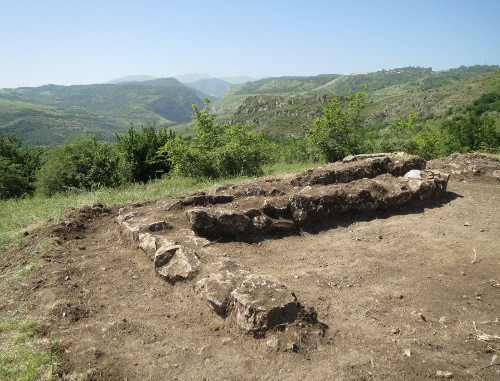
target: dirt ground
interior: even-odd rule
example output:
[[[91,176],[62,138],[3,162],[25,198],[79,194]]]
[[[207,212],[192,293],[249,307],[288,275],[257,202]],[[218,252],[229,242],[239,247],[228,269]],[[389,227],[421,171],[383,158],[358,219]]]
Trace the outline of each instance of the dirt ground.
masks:
[[[463,155],[429,162],[427,166],[452,174],[445,197],[422,205],[365,215],[347,216],[309,232],[254,243],[234,242],[213,244],[254,271],[273,275],[285,284],[306,307],[313,306],[320,322],[328,327],[324,336],[296,338],[301,343],[299,352],[281,350],[273,344],[273,331],[258,339],[224,323],[194,292],[192,282],[169,284],[160,279],[151,268],[151,261],[141,250],[125,245],[118,238],[115,220],[118,208],[103,211],[101,215],[84,215],[77,224],[63,225],[68,233],[44,258],[44,263],[30,274],[16,296],[28,304],[31,315],[46,325],[46,335],[59,340],[58,346],[65,369],[73,379],[98,380],[416,380],[424,379],[500,380],[500,181],[491,174],[500,168],[500,162],[477,155]],[[7,304],[0,313],[10,311]]]

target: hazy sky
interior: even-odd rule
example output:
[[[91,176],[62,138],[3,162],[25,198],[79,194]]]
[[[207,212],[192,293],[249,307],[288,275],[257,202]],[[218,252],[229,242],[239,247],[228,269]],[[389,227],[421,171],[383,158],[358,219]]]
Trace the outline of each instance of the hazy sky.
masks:
[[[256,77],[291,75],[341,74],[409,66],[431,67],[435,70],[474,64],[500,64],[500,0],[303,0],[139,0],[0,0],[0,88],[49,84],[83,84],[104,82],[119,77],[142,74],[164,77],[193,73],[206,73],[217,77],[245,75]]]

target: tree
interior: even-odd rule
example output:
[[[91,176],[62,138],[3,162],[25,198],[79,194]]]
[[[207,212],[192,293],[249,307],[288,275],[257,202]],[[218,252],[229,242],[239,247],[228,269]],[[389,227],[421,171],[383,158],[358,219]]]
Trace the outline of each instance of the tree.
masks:
[[[262,174],[262,167],[268,160],[264,147],[264,137],[260,134],[248,131],[248,127],[241,125],[230,126],[226,124],[222,125],[215,122],[215,115],[210,112],[209,105],[210,101],[206,98],[204,107],[200,112],[195,104],[193,105],[194,113],[193,118],[196,125],[196,136],[190,142],[180,137],[169,140],[157,153],[157,157],[162,157],[164,161],[171,164],[175,172],[183,176],[216,178],[240,175],[254,176]]]
[[[306,135],[310,146],[320,154],[322,158],[330,162],[339,160],[348,155],[358,153],[360,144],[360,132],[362,125],[361,111],[366,105],[365,97],[367,93],[363,92],[351,93],[342,104],[339,99],[332,99],[329,105],[323,109],[322,116],[313,120],[313,126],[306,129]]]
[[[80,137],[67,141],[51,150],[45,160],[37,176],[37,191],[46,196],[51,196],[56,193],[74,190],[92,190],[104,187],[111,187],[116,186],[123,182],[124,178],[123,166],[118,153],[112,145],[98,141],[94,135],[87,137]]]
[[[479,117],[473,111],[466,117],[444,122],[444,129],[448,132],[449,136],[448,146],[449,152],[460,152],[465,153],[473,151],[497,152],[500,147],[500,135],[496,132],[495,121],[491,116],[486,113]]]
[[[13,135],[7,136],[0,135],[0,199],[5,199],[15,197],[19,197],[33,194],[35,187],[35,174],[40,166],[40,160],[43,150],[39,148],[31,148],[27,149],[23,148],[20,140]]]
[[[171,170],[171,166],[170,162],[159,157],[157,153],[160,148],[164,146],[167,142],[175,137],[175,134],[163,127],[157,131],[155,125],[142,126],[142,131],[138,132],[132,124],[126,135],[117,135],[118,142],[117,146],[127,163],[130,180],[137,182],[146,182],[152,179],[159,178]]]

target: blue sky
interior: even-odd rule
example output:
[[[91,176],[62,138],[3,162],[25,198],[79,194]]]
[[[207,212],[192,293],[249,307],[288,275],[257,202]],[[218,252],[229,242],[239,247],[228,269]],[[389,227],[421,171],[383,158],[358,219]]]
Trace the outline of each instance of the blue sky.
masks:
[[[486,64],[500,64],[500,0],[417,0],[341,0],[297,0],[211,0],[137,0],[0,0],[0,87],[36,86],[51,83],[64,85],[98,83],[125,76],[142,74],[160,77],[176,76],[188,73],[205,73],[218,77],[245,75],[255,77],[336,73],[341,74],[409,66],[432,67],[435,71],[463,65]]]

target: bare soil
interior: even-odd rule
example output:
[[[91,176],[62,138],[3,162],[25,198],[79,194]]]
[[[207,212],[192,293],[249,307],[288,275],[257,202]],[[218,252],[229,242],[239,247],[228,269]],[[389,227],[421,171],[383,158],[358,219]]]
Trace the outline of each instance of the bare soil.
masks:
[[[280,332],[269,332],[263,337],[255,337],[227,324],[193,293],[193,282],[165,283],[152,269],[150,259],[140,250],[126,245],[118,238],[115,220],[118,209],[92,208],[76,212],[68,222],[61,222],[49,233],[38,232],[19,254],[46,234],[56,234],[60,242],[45,255],[43,264],[31,272],[15,296],[27,304],[32,316],[45,324],[44,334],[59,340],[58,349],[65,371],[75,379],[100,380],[410,380],[452,378],[456,380],[500,380],[500,181],[491,174],[500,168],[500,161],[481,155],[461,155],[429,162],[428,166],[452,174],[446,195],[439,200],[397,210],[346,216],[305,232],[254,242],[214,242],[214,246],[254,271],[273,275],[285,284],[305,306],[313,306],[320,322],[328,327],[324,335],[296,337],[300,350],[287,350],[273,344]],[[1,306],[0,315],[8,315],[15,303]]]

